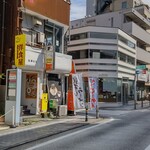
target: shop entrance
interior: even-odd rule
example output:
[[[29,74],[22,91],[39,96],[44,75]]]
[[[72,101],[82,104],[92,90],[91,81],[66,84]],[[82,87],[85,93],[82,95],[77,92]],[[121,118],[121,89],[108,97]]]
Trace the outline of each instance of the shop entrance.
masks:
[[[122,91],[123,89],[122,96],[122,101],[123,105],[127,104],[128,102],[128,83],[123,83]]]
[[[38,73],[27,72],[23,72],[22,75],[22,90],[21,94],[22,92],[21,99],[21,111],[22,115],[35,115],[37,112],[37,104],[38,96],[37,92],[38,88]]]

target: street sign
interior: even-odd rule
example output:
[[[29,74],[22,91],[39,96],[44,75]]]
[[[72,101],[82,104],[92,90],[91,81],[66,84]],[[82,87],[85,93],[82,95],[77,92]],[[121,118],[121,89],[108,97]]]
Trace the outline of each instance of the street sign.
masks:
[[[146,70],[136,69],[136,74],[146,74]]]
[[[137,68],[135,69],[142,69],[140,70],[146,69],[146,65],[140,65],[135,67]]]

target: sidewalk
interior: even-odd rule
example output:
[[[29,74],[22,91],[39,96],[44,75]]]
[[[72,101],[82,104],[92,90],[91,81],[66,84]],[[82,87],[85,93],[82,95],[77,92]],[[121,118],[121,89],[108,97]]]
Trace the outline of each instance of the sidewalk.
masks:
[[[34,141],[54,135],[67,131],[81,127],[91,124],[94,124],[101,121],[104,121],[104,119],[100,118],[99,119],[95,119],[95,117],[89,116],[89,118],[88,122],[85,122],[85,118],[86,117],[77,115],[78,116],[68,116],[62,119],[54,119],[50,121],[42,122],[31,125],[26,126],[22,127],[17,127],[17,128],[0,131],[0,150],[11,148],[30,142]]]
[[[101,102],[99,104],[100,110],[107,110],[105,109],[109,110],[110,108],[110,110],[114,109],[119,110],[117,109],[122,110],[134,110],[134,101],[129,101],[128,104],[123,105],[122,102],[115,103],[111,103]],[[141,101],[137,101],[136,104],[136,109],[138,110],[139,109],[146,108],[150,107],[149,101],[148,100],[144,100],[143,103],[143,107],[141,107],[142,103],[141,105],[142,102]]]

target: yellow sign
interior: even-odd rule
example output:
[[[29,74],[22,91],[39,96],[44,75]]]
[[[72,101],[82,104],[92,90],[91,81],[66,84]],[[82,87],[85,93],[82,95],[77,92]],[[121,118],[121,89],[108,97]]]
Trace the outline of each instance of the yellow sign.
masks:
[[[48,101],[48,94],[47,93],[43,93],[42,96],[42,109],[41,107],[42,111],[42,112],[46,112],[47,111]]]
[[[26,35],[24,34],[19,35],[15,36],[15,63],[16,67],[24,67],[25,65],[25,49]]]

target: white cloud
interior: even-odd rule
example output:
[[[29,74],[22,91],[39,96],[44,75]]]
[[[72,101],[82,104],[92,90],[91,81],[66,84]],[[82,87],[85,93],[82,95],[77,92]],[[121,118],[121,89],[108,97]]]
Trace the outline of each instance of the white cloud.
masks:
[[[150,6],[150,0],[142,0],[142,1]]]
[[[72,0],[71,3],[71,20],[73,20],[85,17],[86,11],[85,0]]]

